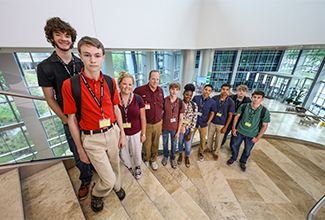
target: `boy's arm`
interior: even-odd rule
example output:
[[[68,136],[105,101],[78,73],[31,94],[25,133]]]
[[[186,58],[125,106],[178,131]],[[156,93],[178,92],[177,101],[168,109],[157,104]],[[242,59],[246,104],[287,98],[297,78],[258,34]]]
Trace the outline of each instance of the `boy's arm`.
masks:
[[[239,118],[241,114],[237,113],[237,114],[234,119],[232,129],[232,134],[235,136],[237,136],[236,132],[237,132],[236,126]]]
[[[225,133],[232,119],[233,114],[234,113],[230,112],[229,111],[228,116],[226,123],[222,129],[221,128],[221,133]]]
[[[60,118],[64,125],[68,123],[68,118],[63,112],[57,101],[54,96],[54,94],[53,87],[42,87],[42,88],[46,101],[55,114]]]
[[[178,139],[182,125],[183,121],[183,115],[185,114],[181,113],[180,114],[179,119],[180,117],[179,121],[177,133],[175,135],[175,139]]]
[[[123,124],[122,116],[119,108],[118,105],[114,105],[114,114],[116,115],[117,119],[117,123],[120,129],[120,138],[118,144],[118,148],[122,150],[125,145],[126,144],[125,135]]]
[[[253,143],[255,143],[259,141],[260,139],[264,134],[267,129],[268,125],[268,123],[263,122],[262,128],[261,129],[257,137],[255,137],[250,141]]]
[[[207,124],[209,125],[212,120],[213,120],[215,113],[216,112],[211,111],[209,115],[209,120],[208,118]]]
[[[68,123],[70,131],[78,151],[79,155],[81,161],[87,164],[90,164],[90,161],[82,145],[81,141],[80,132],[77,119],[75,115],[76,114],[69,114],[68,117]]]

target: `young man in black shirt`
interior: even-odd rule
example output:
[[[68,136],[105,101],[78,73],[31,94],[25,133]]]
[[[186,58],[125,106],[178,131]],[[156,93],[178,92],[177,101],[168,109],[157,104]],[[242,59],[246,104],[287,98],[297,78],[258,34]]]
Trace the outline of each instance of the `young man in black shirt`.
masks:
[[[76,165],[80,171],[80,175],[81,185],[79,189],[78,196],[80,200],[88,198],[89,193],[89,187],[92,177],[92,173],[90,169],[90,165],[81,161],[75,144],[69,130],[68,121],[68,117],[63,112],[63,98],[61,93],[63,82],[74,75],[78,74],[83,66],[83,64],[81,60],[72,54],[71,50],[76,39],[77,34],[75,29],[66,22],[57,17],[47,20],[46,26],[44,28],[45,34],[48,42],[51,43],[55,50],[50,57],[42,61],[37,67],[37,74],[39,86],[41,86],[47,102],[50,107],[61,120],[64,126],[65,133],[71,152],[73,153]]]

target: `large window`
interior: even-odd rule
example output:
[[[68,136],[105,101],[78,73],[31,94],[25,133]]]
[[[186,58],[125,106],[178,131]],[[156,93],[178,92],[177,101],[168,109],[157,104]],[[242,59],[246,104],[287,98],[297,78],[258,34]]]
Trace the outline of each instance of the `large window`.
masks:
[[[322,83],[316,95],[310,108],[311,111],[317,115],[322,116],[320,117],[325,117],[325,82],[320,82]]]
[[[238,71],[278,71],[279,64],[283,51],[281,50],[268,50],[262,51],[256,50],[253,50],[249,51],[242,51],[242,52],[238,68]]]
[[[0,163],[11,162],[33,159],[38,157],[37,153],[30,138],[19,113],[12,97],[7,95],[0,95]],[[7,91],[8,88],[3,77],[0,71],[0,91]]]
[[[279,72],[287,73],[291,74],[297,61],[300,51],[301,50],[287,50],[286,52],[285,50],[284,56],[283,56],[279,70]]]
[[[210,82],[213,86],[215,90],[220,90],[223,83],[230,83],[230,80],[234,65],[234,64],[236,57],[237,51],[215,51],[212,67]]]
[[[307,51],[303,51],[303,56],[300,58],[304,60],[303,61],[302,64],[298,67],[294,74],[308,77],[312,79],[314,78],[318,70],[323,59],[325,54],[325,50],[309,50]]]

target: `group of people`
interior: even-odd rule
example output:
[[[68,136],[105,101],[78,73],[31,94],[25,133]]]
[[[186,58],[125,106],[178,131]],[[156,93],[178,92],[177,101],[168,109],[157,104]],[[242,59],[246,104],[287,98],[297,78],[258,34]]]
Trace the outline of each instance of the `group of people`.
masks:
[[[37,66],[38,81],[43,90],[47,102],[51,108],[62,121],[69,147],[74,156],[75,162],[80,172],[81,185],[78,191],[78,196],[80,200],[86,199],[89,195],[91,179],[94,171],[98,173],[99,178],[91,189],[91,209],[96,212],[102,210],[104,205],[103,198],[114,190],[119,199],[123,200],[126,194],[121,185],[119,151],[122,160],[132,175],[137,179],[142,177],[141,164],[142,160],[154,170],[158,170],[157,157],[160,136],[162,133],[163,145],[163,154],[162,165],[166,166],[170,157],[171,168],[175,168],[183,162],[183,151],[185,145],[185,167],[190,167],[190,158],[192,140],[195,133],[199,129],[200,136],[199,159],[204,160],[204,153],[211,152],[217,160],[219,150],[226,140],[228,133],[232,131],[231,143],[232,157],[226,162],[231,166],[237,159],[240,144],[244,139],[245,149],[240,160],[241,170],[246,171],[246,162],[255,143],[261,138],[265,131],[270,118],[268,110],[260,104],[264,98],[264,93],[256,90],[252,95],[252,101],[245,96],[248,90],[247,86],[242,85],[237,88],[237,95],[229,97],[230,85],[223,84],[220,95],[210,98],[213,87],[209,84],[205,85],[202,95],[193,96],[195,89],[193,84],[184,85],[183,99],[178,98],[181,87],[180,83],[172,82],[169,87],[169,95],[165,99],[163,90],[159,85],[160,73],[156,70],[152,70],[149,74],[149,83],[138,87],[132,92],[135,80],[132,75],[124,71],[120,72],[116,85],[115,80],[100,71],[105,58],[105,52],[103,44],[96,38],[86,36],[81,38],[78,44],[79,59],[71,52],[77,34],[74,28],[56,16],[48,20],[44,29],[47,40],[55,49],[52,55]],[[179,156],[176,163],[175,155],[178,141]],[[205,150],[207,130],[210,123],[207,146]],[[169,153],[168,142],[170,136],[171,152]]]

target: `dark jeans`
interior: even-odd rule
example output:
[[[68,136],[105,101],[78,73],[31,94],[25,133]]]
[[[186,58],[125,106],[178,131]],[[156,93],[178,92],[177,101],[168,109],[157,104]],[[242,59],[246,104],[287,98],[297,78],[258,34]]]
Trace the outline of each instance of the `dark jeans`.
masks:
[[[169,153],[168,146],[168,137],[170,134],[171,144],[171,153],[170,158],[171,160],[175,160],[175,156],[176,150],[177,140],[175,140],[175,136],[177,132],[176,130],[174,131],[172,131],[162,130],[163,144],[163,153],[165,158],[168,158]]]
[[[253,137],[248,137],[241,134],[238,131],[236,132],[237,136],[233,136],[233,141],[231,147],[232,151],[232,155],[231,160],[232,158],[235,162],[237,159],[238,155],[240,146],[242,142],[243,140],[245,144],[245,146],[244,150],[242,154],[239,162],[242,164],[246,164],[247,160],[249,157],[252,149],[255,144],[251,142],[252,138]]]
[[[227,139],[228,133],[229,135],[229,131],[230,133],[232,129],[232,124],[229,124],[229,125],[224,135],[224,137],[222,141],[221,146],[223,146]],[[232,142],[233,137],[232,133],[231,136],[231,138],[230,147]]]
[[[70,150],[73,154],[75,161],[75,163],[80,172],[79,180],[80,179],[82,183],[83,184],[90,184],[91,180],[93,175],[91,171],[91,165],[83,162],[80,159],[78,151],[74,141],[72,137],[69,129],[68,124],[64,124],[64,128],[67,141],[69,145]]]

